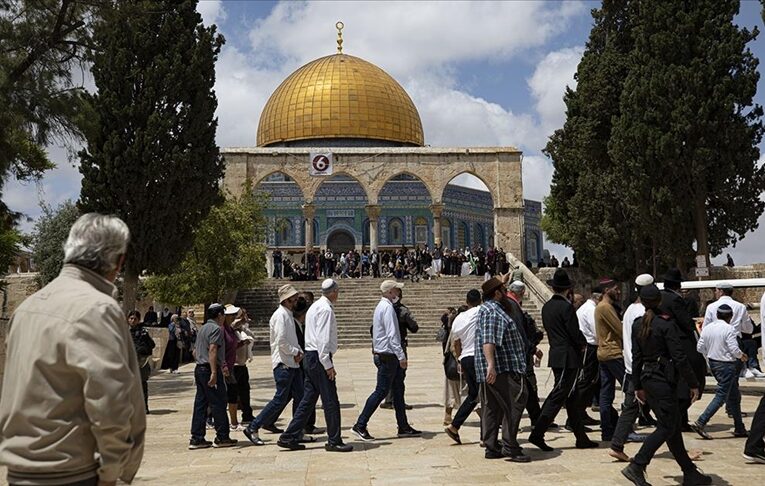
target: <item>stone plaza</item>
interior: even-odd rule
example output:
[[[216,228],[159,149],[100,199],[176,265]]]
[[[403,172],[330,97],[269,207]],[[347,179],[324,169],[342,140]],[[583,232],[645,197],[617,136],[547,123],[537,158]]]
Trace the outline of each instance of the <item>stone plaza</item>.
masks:
[[[341,405],[343,437],[356,450],[349,454],[335,454],[324,451],[324,437],[320,436],[303,451],[290,452],[276,446],[277,435],[261,431],[266,446],[251,446],[240,432],[231,434],[241,442],[233,449],[187,450],[194,391],[192,365],[182,366],[180,376],[161,372],[149,380],[151,415],[147,416],[148,426],[143,463],[134,484],[231,486],[238,485],[303,485],[334,484],[351,485],[506,484],[629,485],[619,472],[625,464],[616,462],[607,455],[607,443],[594,450],[575,450],[573,435],[562,428],[548,433],[547,440],[556,451],[545,453],[526,443],[529,430],[528,418],[522,419],[521,444],[533,459],[530,464],[515,464],[500,460],[486,460],[479,445],[478,418],[474,413],[461,430],[463,445],[456,445],[443,432],[443,376],[440,345],[410,348],[410,367],[407,377],[406,399],[414,408],[408,412],[409,421],[424,433],[421,438],[396,439],[394,411],[379,409],[371,419],[368,430],[378,439],[368,444],[360,441],[349,431],[375,384],[375,371],[368,348],[340,349],[335,359],[338,371],[338,391]],[[703,459],[696,464],[715,479],[715,485],[754,485],[762,477],[765,466],[746,464],[741,456],[744,440],[732,438],[732,423],[720,409],[708,427],[715,440],[706,442],[690,432],[683,435],[687,448],[703,450]],[[269,354],[265,349],[259,349],[250,365],[253,405],[257,413],[273,395],[274,388]],[[666,448],[662,447],[649,468],[647,479],[654,485],[680,484],[682,474]],[[751,415],[744,422],[749,425],[752,413],[765,389],[765,382],[742,381],[742,409]],[[553,383],[550,370],[543,367],[536,370],[542,398],[546,396]],[[694,419],[712,397],[709,392],[690,411]],[[284,428],[292,415],[289,405],[277,424]],[[627,444],[626,452],[631,455],[637,451],[639,444]],[[323,414],[317,409],[317,426],[324,427]],[[562,425],[565,421],[565,410],[555,420]],[[713,388],[714,378],[707,377],[708,391]],[[597,426],[589,437],[599,439]],[[215,434],[208,430],[208,440]],[[645,433],[653,429],[639,429]]]

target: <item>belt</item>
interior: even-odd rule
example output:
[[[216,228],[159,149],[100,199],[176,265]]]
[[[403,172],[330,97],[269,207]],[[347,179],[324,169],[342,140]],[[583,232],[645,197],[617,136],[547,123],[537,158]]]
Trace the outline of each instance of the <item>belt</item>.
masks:
[[[210,369],[210,364],[208,363],[197,363],[196,366],[198,367]]]

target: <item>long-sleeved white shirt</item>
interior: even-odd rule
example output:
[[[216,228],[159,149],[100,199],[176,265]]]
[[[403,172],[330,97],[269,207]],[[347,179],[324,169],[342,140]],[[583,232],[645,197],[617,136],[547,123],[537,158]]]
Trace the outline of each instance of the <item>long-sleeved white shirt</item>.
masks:
[[[401,343],[400,333],[396,314],[391,301],[384,297],[382,297],[375,310],[373,318],[373,350],[377,353],[383,353],[394,354],[401,361],[406,359]]]
[[[627,373],[632,374],[632,326],[636,318],[644,316],[645,312],[645,308],[642,303],[636,302],[628,306],[624,314],[622,322],[623,326],[623,353],[625,369]]]
[[[280,363],[292,368],[299,368],[294,358],[302,352],[298,342],[294,318],[292,312],[281,304],[270,318],[270,341],[272,364],[272,369],[277,367]]]
[[[459,314],[454,320],[452,324],[452,331],[453,339],[459,339],[461,343],[461,353],[458,360],[475,355],[475,344],[476,329],[478,321],[478,313],[481,306],[475,306]]]
[[[323,296],[318,300],[307,311],[305,322],[305,347],[306,351],[317,351],[319,356],[320,361],[326,370],[330,369],[334,367],[332,360],[331,355],[337,352],[338,345],[337,332],[337,324],[336,319],[331,301],[327,297]]]
[[[733,362],[740,358],[742,354],[737,342],[736,336],[736,332],[732,325],[722,320],[716,320],[702,327],[702,331],[697,344],[697,350],[709,359],[718,361]]]
[[[597,345],[598,343],[596,332],[595,319],[595,309],[597,305],[592,299],[588,299],[576,312],[580,329],[588,344],[593,345]]]
[[[703,327],[717,319],[717,309],[723,304],[729,305],[733,311],[733,316],[730,324],[734,329],[737,336],[741,336],[741,331],[742,319],[746,313],[746,305],[736,301],[730,296],[723,295],[716,301],[708,305],[704,316]]]

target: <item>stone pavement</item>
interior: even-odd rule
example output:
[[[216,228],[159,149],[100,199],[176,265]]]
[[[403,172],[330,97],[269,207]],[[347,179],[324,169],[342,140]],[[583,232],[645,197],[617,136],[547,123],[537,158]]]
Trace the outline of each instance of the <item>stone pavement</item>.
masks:
[[[251,446],[240,432],[231,434],[241,442],[236,448],[187,450],[193,398],[193,365],[183,365],[180,376],[161,372],[150,380],[150,406],[146,450],[135,484],[232,486],[237,485],[292,485],[341,484],[345,485],[462,484],[505,484],[628,485],[619,472],[623,466],[606,455],[607,444],[596,450],[575,450],[573,435],[564,430],[547,433],[547,441],[557,450],[545,454],[529,444],[525,449],[534,461],[527,464],[515,464],[500,460],[485,460],[479,444],[478,422],[474,413],[461,430],[463,445],[455,445],[443,432],[443,378],[439,346],[410,347],[410,369],[407,376],[406,400],[415,407],[408,413],[410,422],[424,433],[422,438],[398,439],[393,410],[378,410],[369,423],[369,432],[378,439],[368,444],[355,439],[350,429],[375,383],[375,371],[368,349],[341,349],[336,357],[344,439],[355,446],[354,453],[329,453],[323,450],[323,437],[303,451],[290,452],[276,446],[277,436],[264,431],[261,436],[267,443],[261,447]],[[705,450],[700,467],[715,478],[715,484],[750,485],[762,479],[765,466],[745,464],[741,456],[744,440],[732,438],[732,423],[721,409],[708,426],[716,440],[705,441],[690,433],[684,435],[687,447]],[[259,350],[250,367],[254,407],[260,410],[273,394],[273,381],[270,369],[270,359],[265,350]],[[680,484],[681,472],[664,446],[648,470],[648,479],[653,485]],[[751,415],[744,419],[748,426],[765,383],[742,382],[744,396],[742,409]],[[547,367],[536,371],[543,398],[553,384]],[[692,418],[698,416],[710,398],[708,394],[690,410]],[[520,438],[523,446],[529,430],[528,418],[523,418]],[[285,427],[292,413],[289,406],[278,423]],[[627,454],[635,454],[638,444],[627,444]],[[324,418],[319,409],[318,425],[324,427]],[[566,420],[563,411],[555,422],[562,424]],[[599,439],[599,433],[590,433],[591,439]],[[214,432],[208,430],[208,439],[212,440]],[[5,479],[5,471],[0,469],[0,478]]]

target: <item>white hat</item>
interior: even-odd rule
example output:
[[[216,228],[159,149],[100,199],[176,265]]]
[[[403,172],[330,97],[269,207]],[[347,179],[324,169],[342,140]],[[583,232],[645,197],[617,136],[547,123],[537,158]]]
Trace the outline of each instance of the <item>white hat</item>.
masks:
[[[232,304],[226,304],[224,314],[227,315],[234,315],[238,314],[241,309],[239,307],[235,306]]]
[[[509,291],[514,292],[519,292],[525,289],[525,285],[522,281],[518,280],[514,280],[510,285],[508,289]]]
[[[716,285],[715,289],[725,290],[733,290],[734,288],[732,284],[728,282],[720,282]]]
[[[383,293],[387,292],[392,289],[395,288],[403,289],[404,287],[404,283],[397,282],[393,280],[384,280],[380,286],[381,293],[382,292]]]
[[[298,292],[293,285],[289,284],[285,284],[278,289],[278,296],[280,303],[283,302],[293,296],[298,294]]]
[[[326,279],[322,282],[321,287],[322,292],[328,292],[334,289],[338,285],[337,282],[330,278]]]
[[[647,274],[642,274],[636,277],[635,281],[635,285],[641,287],[642,287],[653,284],[654,283],[654,279],[652,275],[645,273]]]

